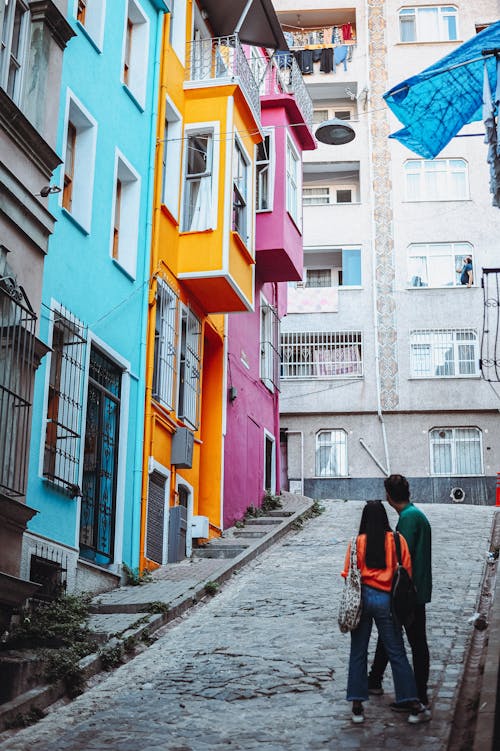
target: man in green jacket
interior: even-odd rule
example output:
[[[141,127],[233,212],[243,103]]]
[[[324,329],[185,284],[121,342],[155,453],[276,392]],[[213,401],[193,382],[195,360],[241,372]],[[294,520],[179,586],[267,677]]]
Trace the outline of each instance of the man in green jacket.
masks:
[[[399,518],[396,529],[406,538],[412,561],[412,576],[417,592],[417,603],[414,620],[411,625],[404,626],[411,649],[413,666],[420,702],[428,709],[429,704],[427,690],[429,674],[429,652],[426,633],[426,615],[425,604],[431,601],[432,582],[431,559],[431,528],[427,517],[410,502],[410,491],[407,479],[401,475],[392,475],[384,480],[387,502],[398,512]],[[388,660],[383,645],[379,637],[374,660],[369,676],[369,692],[373,694],[383,694],[382,679]],[[427,719],[431,719],[429,710]],[[401,706],[397,708],[404,710]]]

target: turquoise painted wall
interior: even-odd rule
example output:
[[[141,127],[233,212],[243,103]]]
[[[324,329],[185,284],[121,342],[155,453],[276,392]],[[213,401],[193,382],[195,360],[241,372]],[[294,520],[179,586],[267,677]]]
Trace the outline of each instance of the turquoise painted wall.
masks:
[[[133,0],[149,19],[149,46],[144,50],[148,57],[144,108],[140,107],[121,81],[128,0],[107,0],[101,49],[75,18],[76,3],[69,0],[68,18],[77,35],[69,44],[64,54],[57,150],[62,158],[65,139],[67,91],[71,91],[96,122],[97,133],[90,232],[84,231],[61,206],[61,194],[51,196],[49,207],[58,221],[45,262],[40,332],[41,340],[49,344],[49,323],[52,300],[60,303],[88,327],[89,333],[120,360],[129,362],[129,395],[121,404],[122,433],[126,433],[126,455],[122,457],[123,473],[118,484],[124,487],[117,507],[123,510],[123,517],[116,520],[117,530],[122,529],[123,545],[122,560],[132,567],[138,564],[141,474],[145,373],[145,338],[151,233],[152,175],[155,144],[161,34],[166,7],[161,0]],[[44,438],[44,415],[46,400],[47,363],[46,357],[36,373],[27,502],[39,511],[30,524],[29,530],[61,543],[78,547],[79,527],[79,501],[68,496],[43,479],[41,472]],[[119,150],[139,175],[141,181],[136,273],[133,279],[111,257],[115,162],[115,148]],[[62,185],[61,167],[52,183]]]

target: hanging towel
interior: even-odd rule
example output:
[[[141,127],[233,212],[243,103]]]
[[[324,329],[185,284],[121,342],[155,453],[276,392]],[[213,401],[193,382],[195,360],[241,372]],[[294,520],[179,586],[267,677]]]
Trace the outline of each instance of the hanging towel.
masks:
[[[342,35],[343,39],[344,42],[352,40],[353,36],[351,23],[348,23],[341,26]]]
[[[321,52],[320,71],[327,73],[331,73],[333,70],[333,64],[334,52],[333,48],[324,48]]]
[[[346,45],[342,45],[334,48],[334,52],[333,71],[336,72],[336,65],[343,63],[344,67],[344,71],[347,71],[347,54],[348,48]]]

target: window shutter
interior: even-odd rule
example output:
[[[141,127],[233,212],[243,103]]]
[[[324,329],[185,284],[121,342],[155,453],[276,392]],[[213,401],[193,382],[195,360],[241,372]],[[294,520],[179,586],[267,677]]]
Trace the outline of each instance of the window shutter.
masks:
[[[163,556],[164,528],[165,518],[165,499],[166,477],[153,470],[149,477],[148,493],[147,520],[146,557],[151,560],[159,564],[164,563]]]

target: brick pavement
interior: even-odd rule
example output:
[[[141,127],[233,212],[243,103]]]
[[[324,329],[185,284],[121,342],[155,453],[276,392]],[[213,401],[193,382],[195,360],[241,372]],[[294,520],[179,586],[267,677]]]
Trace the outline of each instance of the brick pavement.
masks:
[[[434,596],[428,615],[431,668],[432,722],[415,728],[389,710],[392,680],[385,678],[387,693],[367,703],[365,725],[352,726],[345,694],[349,637],[339,633],[335,619],[342,584],[339,576],[348,540],[358,526],[362,504],[357,502],[327,501],[325,514],[308,522],[302,531],[291,533],[240,572],[212,600],[165,627],[159,641],[67,706],[57,709],[36,725],[6,740],[0,748],[19,751],[88,751],[155,751],[218,751],[223,749],[277,751],[314,751],[318,749],[399,749],[403,744],[407,750],[445,751],[465,654],[472,628],[468,620],[475,610],[495,508],[451,505],[427,505],[423,507],[433,526]]]

